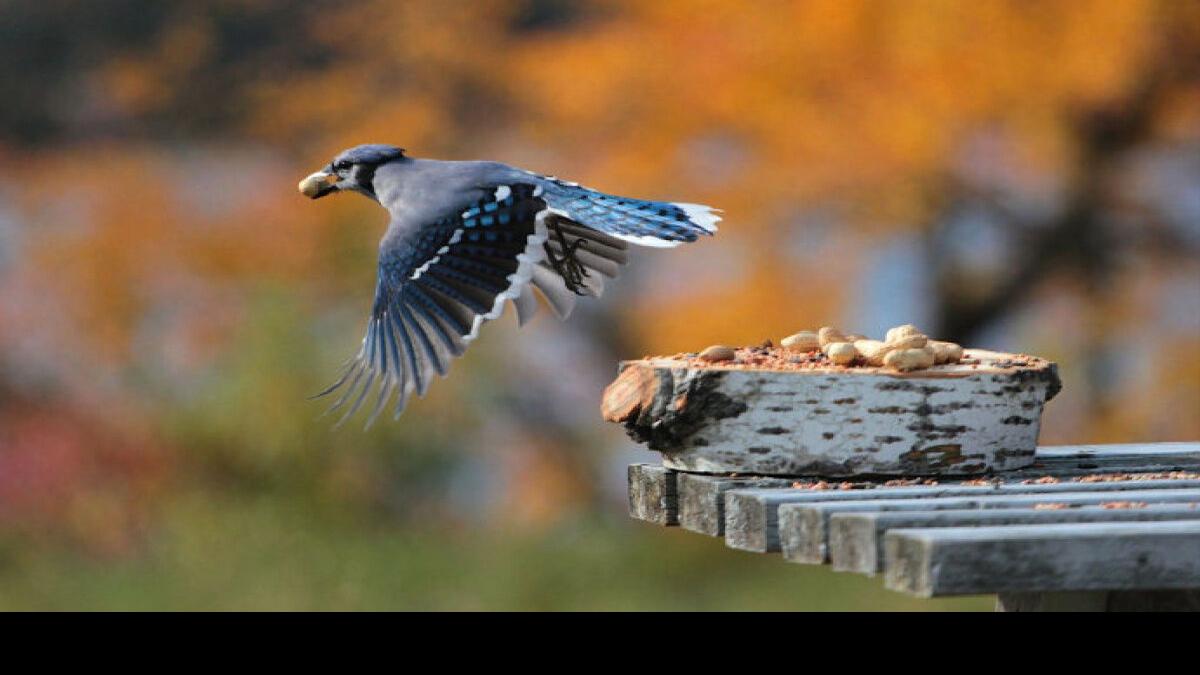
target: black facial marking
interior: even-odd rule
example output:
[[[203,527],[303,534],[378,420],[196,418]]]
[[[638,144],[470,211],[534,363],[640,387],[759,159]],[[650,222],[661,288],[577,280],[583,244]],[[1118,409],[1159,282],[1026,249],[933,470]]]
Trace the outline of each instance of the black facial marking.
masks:
[[[355,174],[354,177],[359,186],[363,190],[373,198],[377,198],[373,185],[373,179],[378,165],[372,164],[368,165],[360,165],[358,170]]]
[[[337,174],[340,181],[353,181],[353,188],[373,198],[377,199],[373,183],[376,170],[380,165],[404,158],[404,150],[395,146],[379,144],[370,144],[357,146],[342,152],[332,160],[325,171]]]

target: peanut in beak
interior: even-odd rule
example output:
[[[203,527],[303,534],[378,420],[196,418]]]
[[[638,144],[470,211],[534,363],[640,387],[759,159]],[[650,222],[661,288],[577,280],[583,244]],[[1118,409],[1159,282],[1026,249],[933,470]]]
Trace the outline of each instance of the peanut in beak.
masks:
[[[302,179],[298,185],[298,190],[304,195],[311,198],[318,196],[323,189],[337,182],[337,178],[336,174],[321,172],[316,172]]]

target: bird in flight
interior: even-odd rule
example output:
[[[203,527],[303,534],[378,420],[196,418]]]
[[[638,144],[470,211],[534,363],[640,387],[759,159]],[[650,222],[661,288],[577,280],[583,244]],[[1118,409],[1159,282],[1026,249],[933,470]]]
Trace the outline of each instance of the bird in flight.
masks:
[[[371,425],[395,393],[394,419],[399,417],[413,391],[423,397],[434,375],[445,376],[451,359],[461,355],[485,322],[498,318],[510,301],[522,326],[532,317],[537,307],[535,288],[561,320],[573,310],[576,296],[601,296],[605,279],[615,278],[627,260],[627,242],[649,247],[672,247],[717,232],[718,211],[703,205],[642,200],[606,194],[572,182],[489,161],[441,161],[407,157],[403,148],[371,143],[342,151],[327,166],[299,181],[299,192],[315,200],[337,192],[357,192],[379,203],[389,212],[390,222],[380,244],[374,303],[363,344],[337,380],[316,397],[339,394],[329,412],[345,408],[338,426],[358,411],[377,384],[378,390],[366,427]]]

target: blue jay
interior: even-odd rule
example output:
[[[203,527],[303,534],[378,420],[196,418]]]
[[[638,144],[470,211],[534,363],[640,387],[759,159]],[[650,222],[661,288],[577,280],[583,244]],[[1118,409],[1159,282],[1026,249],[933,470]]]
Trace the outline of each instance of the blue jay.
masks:
[[[344,191],[357,192],[381,204],[391,216],[380,246],[374,303],[363,344],[336,382],[315,397],[341,392],[329,412],[346,406],[339,425],[357,411],[377,383],[379,390],[366,426],[371,425],[395,393],[394,419],[399,417],[413,391],[423,397],[434,374],[445,376],[451,359],[461,355],[485,322],[498,318],[509,301],[514,305],[521,326],[536,312],[535,288],[561,320],[570,315],[577,295],[601,296],[605,278],[615,278],[627,259],[627,242],[651,247],[671,247],[717,232],[718,211],[703,205],[640,200],[602,193],[574,183],[490,161],[441,161],[411,158],[394,145],[370,144],[344,150],[325,167],[300,181],[299,192],[313,199]]]

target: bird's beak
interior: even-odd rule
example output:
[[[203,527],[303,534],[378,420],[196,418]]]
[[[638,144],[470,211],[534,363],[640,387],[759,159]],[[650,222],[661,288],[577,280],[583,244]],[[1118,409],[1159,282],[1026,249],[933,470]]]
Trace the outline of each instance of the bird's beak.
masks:
[[[304,178],[298,185],[299,192],[304,195],[313,199],[317,199],[326,195],[336,190],[335,184],[338,180],[338,176],[333,173],[322,171],[318,171]]]

